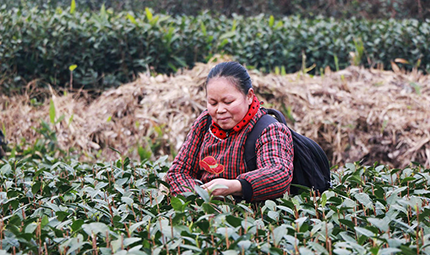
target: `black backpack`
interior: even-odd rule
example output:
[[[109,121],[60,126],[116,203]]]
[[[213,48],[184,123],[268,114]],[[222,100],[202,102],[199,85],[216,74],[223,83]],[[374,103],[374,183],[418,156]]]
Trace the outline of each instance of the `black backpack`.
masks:
[[[320,193],[332,187],[329,162],[325,153],[319,145],[313,140],[294,131],[288,127],[291,133],[293,142],[294,154],[293,165],[294,165],[292,185],[290,187],[290,194],[298,194],[301,190],[300,186],[303,186],[311,188]],[[263,130],[272,123],[276,122],[280,122],[288,126],[285,117],[280,111],[273,109],[265,109],[269,113],[262,116],[257,122],[248,136],[245,145],[244,155],[247,167],[249,171],[256,169],[256,158],[255,145],[256,141],[260,136]],[[209,129],[211,123],[211,119],[209,115],[207,128]]]

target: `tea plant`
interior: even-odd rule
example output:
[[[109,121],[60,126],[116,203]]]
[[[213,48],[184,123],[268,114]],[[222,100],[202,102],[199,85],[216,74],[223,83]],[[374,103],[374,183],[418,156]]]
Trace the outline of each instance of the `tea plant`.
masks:
[[[333,173],[334,188],[320,195],[308,190],[293,197],[286,195],[280,199],[253,204],[235,201],[231,197],[216,198],[196,185],[195,192],[174,197],[159,192],[160,184],[168,185],[161,180],[170,165],[164,157],[154,162],[147,161],[137,162],[122,158],[114,162],[102,162],[91,164],[54,158],[45,155],[40,158],[26,157],[19,159],[12,158],[0,162],[0,249],[13,254],[218,254],[430,254],[430,190],[430,170],[418,165],[403,169],[389,169],[384,166],[361,166],[357,164],[348,164],[343,168],[336,168]]]
[[[247,17],[235,15],[231,18],[221,15],[215,18],[206,12],[196,16],[180,16],[174,17],[159,13],[153,13],[148,9],[137,9],[133,12],[121,11],[113,11],[102,6],[99,11],[79,11],[72,5],[68,9],[18,8],[8,8],[0,6],[0,31],[2,44],[0,44],[0,79],[4,88],[10,90],[25,87],[29,81],[37,79],[39,86],[47,83],[55,87],[69,87],[95,89],[102,89],[135,80],[139,73],[173,73],[185,68],[193,67],[197,62],[206,62],[216,54],[226,54],[254,69],[287,73],[293,73],[298,71],[316,73],[322,68],[329,66],[333,71],[336,67],[334,57],[338,59],[337,67],[343,69],[350,65],[350,59],[354,65],[363,65],[367,67],[383,66],[388,69],[392,69],[394,59],[404,59],[399,68],[409,70],[416,68],[426,72],[430,72],[429,40],[430,42],[430,21],[409,19],[401,20],[366,20],[356,19],[340,20],[318,17],[311,19],[304,19],[301,15],[278,18],[266,15]]]

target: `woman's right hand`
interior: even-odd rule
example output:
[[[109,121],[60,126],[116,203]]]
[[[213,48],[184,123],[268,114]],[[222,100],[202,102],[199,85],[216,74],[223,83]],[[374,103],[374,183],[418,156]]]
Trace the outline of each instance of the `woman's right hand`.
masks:
[[[233,179],[216,178],[209,182],[202,185],[200,186],[204,189],[211,193],[212,195],[217,196],[228,196],[226,195],[242,196],[242,186],[239,180]]]

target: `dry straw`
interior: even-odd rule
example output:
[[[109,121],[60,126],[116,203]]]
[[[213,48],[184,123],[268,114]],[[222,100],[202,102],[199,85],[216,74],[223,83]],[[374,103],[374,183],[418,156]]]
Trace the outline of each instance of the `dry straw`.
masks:
[[[393,72],[352,67],[336,72],[325,71],[325,75],[313,77],[302,73],[283,75],[264,75],[254,70],[250,71],[255,91],[259,99],[265,102],[263,106],[276,108],[290,113],[289,124],[295,130],[317,141],[327,153],[333,164],[342,164],[361,160],[365,164],[383,163],[393,167],[404,167],[415,161],[430,167],[430,76],[416,71],[406,73],[399,70]],[[20,144],[23,137],[29,143],[33,143],[40,135],[34,130],[40,127],[41,119],[49,122],[49,99],[39,106],[30,105],[30,98],[52,97],[55,107],[57,117],[64,114],[64,120],[54,126],[57,133],[59,146],[64,149],[74,147],[84,160],[93,160],[97,152],[103,160],[113,160],[119,156],[108,147],[113,147],[125,155],[135,159],[139,158],[136,147],[141,146],[148,149],[151,144],[157,151],[153,157],[164,154],[170,155],[180,147],[193,121],[206,108],[204,82],[209,71],[217,62],[213,62],[206,64],[198,64],[191,70],[184,70],[173,76],[159,75],[155,77],[142,73],[136,81],[105,92],[94,99],[87,93],[82,91],[60,96],[54,91],[40,95],[40,90],[31,89],[30,83],[26,94],[9,97],[2,95],[0,99],[0,127],[4,123],[8,140],[12,144]]]

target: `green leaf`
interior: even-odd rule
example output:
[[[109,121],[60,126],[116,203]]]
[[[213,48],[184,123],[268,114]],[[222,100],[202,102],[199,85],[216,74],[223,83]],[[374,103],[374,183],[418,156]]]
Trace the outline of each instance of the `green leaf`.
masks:
[[[277,206],[275,202],[271,200],[266,200],[265,203],[264,208],[266,208],[272,211],[275,211]]]
[[[307,244],[317,252],[317,254],[328,254],[328,252],[321,244],[314,242],[310,242]]]
[[[214,214],[216,212],[212,205],[209,203],[206,202],[202,204],[203,211],[207,214]]]
[[[273,15],[271,15],[269,19],[269,27],[273,27],[275,20]]]
[[[419,215],[419,221],[422,222],[426,219],[430,219],[430,209],[426,208],[424,208],[422,212]]]
[[[52,98],[50,101],[49,115],[50,117],[50,122],[53,124],[55,124],[56,115],[56,111],[55,106]]]
[[[234,31],[231,31],[227,32],[220,36],[219,41],[221,41],[225,39],[230,38],[236,35],[236,32]]]
[[[153,20],[153,16],[149,8],[146,7],[145,10],[148,21],[152,22],[151,21]]]
[[[75,0],[72,0],[71,3],[70,9],[70,13],[73,14],[75,13],[76,5],[76,4]]]
[[[7,163],[8,164],[4,164],[0,169],[0,173],[3,175],[8,175],[12,173],[12,169],[11,165]],[[11,157],[14,158],[14,156]]]
[[[269,215],[267,216],[275,221],[279,221],[280,220],[280,216],[279,212],[273,211],[269,211],[267,215]]]
[[[387,232],[389,229],[390,220],[385,217],[383,219],[373,218],[367,218],[367,221],[379,229],[384,232]]]
[[[64,121],[65,116],[63,113],[55,122],[55,124],[60,123],[63,119]]]
[[[226,216],[226,220],[231,226],[236,227],[237,227],[241,226],[242,220],[241,218],[236,217],[232,215],[228,215]]]
[[[357,240],[349,235],[348,234],[345,230],[344,232],[340,232],[339,235],[343,238],[339,240],[343,240],[342,239],[345,241],[351,244],[354,244],[352,243],[356,244],[357,242]]]
[[[184,208],[184,204],[182,200],[181,199],[174,196],[172,196],[170,202],[172,206],[173,209],[178,212],[183,212]]]
[[[108,147],[115,152],[120,156],[121,156],[121,152],[120,152],[116,149],[113,147]]]
[[[228,42],[228,39],[224,39],[220,44],[219,47],[221,48],[225,46]]]
[[[325,207],[327,201],[327,197],[326,193],[323,193],[321,197],[321,206],[324,207]]]
[[[90,237],[92,234],[92,233],[96,234],[100,233],[103,235],[107,235],[105,234],[109,231],[109,227],[105,224],[100,222],[91,222],[93,223],[81,225],[83,229]]]
[[[302,217],[294,221],[296,222],[297,225],[298,223],[299,229],[303,224],[308,218],[309,217],[307,217]]]
[[[339,219],[339,222],[351,228],[352,229],[356,228],[355,227],[355,224],[350,220],[346,219]]]
[[[302,255],[315,255],[315,253],[311,250],[307,248],[303,247],[300,247],[299,250],[299,254]]]
[[[379,251],[378,255],[389,255],[396,254],[402,251],[403,250],[401,250],[397,248],[383,248]]]
[[[195,185],[194,188],[197,194],[202,198],[204,202],[210,202],[210,197],[208,192],[198,185]]]
[[[77,67],[77,66],[75,63],[74,65],[70,65],[69,68],[69,69],[71,72],[75,70]]]
[[[40,188],[42,184],[40,181],[35,181],[31,188],[32,193],[35,194],[39,192],[40,190]]]
[[[278,205],[277,208],[288,213],[293,216],[295,215],[294,211],[290,208],[285,206]]]
[[[70,242],[70,247],[67,251],[67,254],[74,254],[74,250],[75,251],[81,248],[86,242],[83,241],[83,236],[82,234],[78,234],[77,237],[71,239]]]
[[[223,251],[222,254],[223,255],[236,255],[239,253],[235,250],[225,250],[227,251]]]
[[[236,32],[237,22],[236,20],[233,20],[233,23],[231,31],[234,32],[235,30]]]
[[[130,233],[132,233],[140,227],[140,226],[148,224],[148,220],[145,220],[145,218],[150,219],[150,217],[149,216],[145,216],[144,220],[141,221],[132,225],[131,225],[129,229]]]
[[[142,241],[141,240],[141,238],[131,237],[133,238],[125,238],[123,241],[123,243],[124,247],[128,247],[130,245],[134,243]]]
[[[174,59],[179,63],[181,67],[186,67],[187,65],[185,61],[180,58],[176,56],[173,56]]]
[[[407,189],[409,187],[400,187],[391,192],[387,192],[387,198],[386,200],[388,205],[391,205],[395,204],[396,201],[400,199],[399,198],[398,194]]]
[[[400,248],[403,253],[401,254],[406,255],[415,255],[418,253],[409,247],[404,245],[401,245]]]
[[[68,124],[69,126],[72,122],[74,117],[74,114],[72,114],[69,119]]]
[[[48,215],[44,215],[42,218],[41,222],[41,226],[42,228],[46,226],[49,222],[49,220],[47,216]]]
[[[376,235],[373,232],[367,229],[360,227],[355,227],[356,232],[362,235],[369,237],[373,237]]]
[[[351,251],[344,249],[337,248],[339,249],[334,249],[333,252],[338,255],[346,255],[353,254]]]
[[[37,224],[33,222],[29,224],[25,227],[25,233],[33,233],[36,228],[37,228]]]
[[[201,251],[201,249],[197,247],[192,245],[182,244],[181,243],[180,247],[185,249],[186,250],[191,250],[196,251],[200,253]]]
[[[274,240],[273,240],[275,245],[279,245],[280,241],[282,240],[283,236],[287,234],[287,230],[286,225],[285,226],[284,224],[278,227],[277,227],[273,230]]]
[[[134,17],[130,14],[128,12],[127,17],[133,24],[137,25],[138,24]]]
[[[205,26],[203,22],[200,22],[200,27],[204,36],[206,36],[207,35],[207,31]]]
[[[78,220],[74,220],[71,226],[72,230],[75,232],[81,228],[84,223],[85,222],[81,219],[76,219]]]
[[[69,216],[69,213],[64,211],[59,211],[55,212],[56,215],[58,220],[61,221],[62,221],[67,217]]]
[[[370,198],[368,194],[364,193],[358,193],[353,196],[357,199],[358,203],[359,202],[364,206],[367,208],[373,208],[373,204],[371,199]]]

